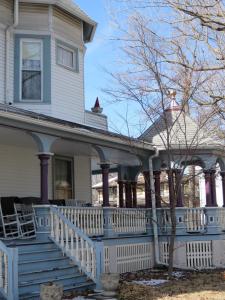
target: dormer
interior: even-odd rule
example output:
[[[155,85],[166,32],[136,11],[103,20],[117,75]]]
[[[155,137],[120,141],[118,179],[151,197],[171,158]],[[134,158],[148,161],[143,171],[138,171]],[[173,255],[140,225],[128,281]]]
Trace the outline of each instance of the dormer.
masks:
[[[84,58],[86,49],[85,44],[92,41],[97,24],[90,18],[71,0],[1,0],[0,5],[0,62],[3,67],[0,71],[0,102],[65,120],[89,125],[88,121],[92,113],[85,110],[84,89]],[[90,125],[105,129],[107,128],[107,118],[102,114],[95,114]]]

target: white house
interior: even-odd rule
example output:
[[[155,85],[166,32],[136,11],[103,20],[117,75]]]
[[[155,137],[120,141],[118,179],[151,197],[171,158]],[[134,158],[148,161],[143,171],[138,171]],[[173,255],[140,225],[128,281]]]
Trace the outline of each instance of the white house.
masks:
[[[134,139],[108,131],[107,118],[102,112],[97,100],[92,111],[85,110],[84,82],[85,44],[92,41],[97,24],[90,18],[71,0],[0,0],[0,219],[1,239],[15,236],[21,240],[0,242],[0,292],[5,299],[13,300],[24,299],[39,299],[40,285],[52,281],[64,285],[64,290],[83,289],[100,287],[100,275],[105,272],[121,273],[149,268],[156,264],[168,264],[168,238],[171,228],[169,207],[161,208],[160,181],[160,172],[169,169],[168,180],[173,180],[174,186],[181,186],[182,172],[189,163],[200,166],[204,172],[206,208],[185,209],[182,197],[182,190],[178,188],[176,215],[176,220],[178,225],[175,258],[176,264],[180,267],[198,268],[225,267],[224,250],[225,210],[217,207],[217,201],[215,175],[217,165],[220,165],[223,199],[223,206],[225,206],[225,165],[223,144],[203,135],[201,130],[196,136],[196,124],[173,99],[170,105],[159,118],[140,138]],[[14,219],[13,227],[8,216],[3,215],[2,206],[13,207],[17,198],[21,201],[40,205],[35,207],[37,224],[36,240],[25,240],[22,230],[22,215],[13,213]],[[64,200],[76,199],[83,204],[92,203],[92,191],[91,174],[101,174],[103,191],[103,207],[66,207]],[[118,180],[119,208],[109,208],[109,172],[118,172]],[[174,157],[173,166],[168,164],[167,151],[159,135],[165,133],[165,117],[171,133],[171,153]],[[145,208],[137,210],[137,178],[140,173],[144,174]],[[197,145],[193,143],[196,137],[203,139]],[[4,224],[7,220],[9,228],[6,235]],[[63,204],[63,207],[49,205],[49,201],[56,205]],[[188,140],[183,139],[188,132]]]

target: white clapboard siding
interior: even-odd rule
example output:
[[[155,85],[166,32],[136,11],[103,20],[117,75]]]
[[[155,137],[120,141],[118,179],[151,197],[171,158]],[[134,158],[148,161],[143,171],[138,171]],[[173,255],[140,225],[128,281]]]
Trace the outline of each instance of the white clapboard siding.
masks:
[[[0,3],[0,23],[7,25],[10,25],[12,23],[13,17],[12,10],[13,12],[13,0],[1,0]]]
[[[0,196],[15,196],[24,197],[29,196],[40,197],[40,164],[39,160],[37,156],[37,148],[19,147],[9,145],[5,145],[1,144],[0,147]],[[51,172],[49,172],[49,197],[52,197],[51,193],[52,189]],[[50,163],[50,169],[51,167],[51,161]]]
[[[206,269],[212,267],[213,263],[212,261],[213,257],[212,252],[212,241],[194,241],[192,242],[187,242],[186,245],[187,265],[189,267],[193,269]]]
[[[92,200],[91,191],[91,162],[90,157],[86,156],[76,156],[74,159],[74,169],[75,189],[75,199],[82,201],[85,203],[89,202],[89,204]]]
[[[55,117],[71,121],[80,123],[84,123],[84,114],[85,110],[84,95],[84,82],[83,78],[84,74],[83,57],[83,52],[79,49],[79,72],[77,73],[62,67],[56,64],[56,46],[55,39],[52,39],[52,115]]]
[[[83,41],[82,34],[82,22],[73,18],[72,17],[56,8],[54,8],[53,11],[53,29],[56,34],[60,35],[66,39],[77,44],[82,45],[82,39]]]
[[[20,16],[19,20],[19,24],[16,29],[31,30],[48,30],[49,22],[48,11],[48,7],[47,5],[29,4],[20,4],[19,9]]]
[[[5,34],[4,29],[1,29],[0,27],[0,66],[1,64],[0,71],[0,103],[4,103],[4,89],[5,77],[4,79],[5,70],[4,63],[3,63],[5,59]]]
[[[105,115],[101,114],[97,114],[92,112],[86,111],[85,112],[85,124],[94,127],[99,128],[105,130],[107,130],[108,129],[107,118]]]

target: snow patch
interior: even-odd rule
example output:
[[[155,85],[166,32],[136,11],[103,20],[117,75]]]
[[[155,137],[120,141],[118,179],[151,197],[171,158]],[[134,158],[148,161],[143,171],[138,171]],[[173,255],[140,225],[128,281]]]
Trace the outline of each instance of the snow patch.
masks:
[[[145,280],[137,281],[133,281],[131,282],[137,284],[141,285],[150,286],[155,286],[163,284],[168,282],[170,280],[160,279],[152,279],[150,280]]]

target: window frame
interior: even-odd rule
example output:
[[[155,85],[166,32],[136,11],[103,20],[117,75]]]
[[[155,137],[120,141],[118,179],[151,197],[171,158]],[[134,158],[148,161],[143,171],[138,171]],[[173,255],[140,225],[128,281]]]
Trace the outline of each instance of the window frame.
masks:
[[[54,154],[52,161],[52,184],[53,192],[52,190],[53,199],[56,200],[62,200],[60,199],[55,199],[56,193],[55,174],[56,160],[62,160],[69,161],[71,164],[71,172],[72,190],[72,198],[74,198],[75,194],[75,190],[74,173],[74,158],[69,156],[55,155]]]
[[[79,73],[79,52],[78,47],[75,47],[62,41],[58,40],[56,40],[56,63],[57,65],[66,69],[72,71],[76,73]],[[59,62],[58,53],[58,47],[64,49],[73,53],[73,67],[70,67],[63,64]]]
[[[44,79],[43,81],[44,75],[43,60],[44,60],[43,41],[42,39],[38,38],[21,38],[20,41],[20,54],[19,73],[19,98],[20,102],[27,103],[25,102],[33,103],[37,103],[43,102],[43,89]],[[22,96],[22,81],[23,63],[23,47],[22,47],[24,42],[31,42],[40,43],[41,47],[41,61],[40,65],[41,65],[40,71],[41,73],[41,99],[23,99]]]

